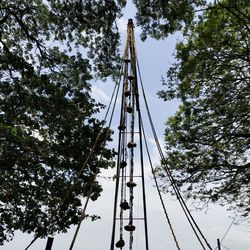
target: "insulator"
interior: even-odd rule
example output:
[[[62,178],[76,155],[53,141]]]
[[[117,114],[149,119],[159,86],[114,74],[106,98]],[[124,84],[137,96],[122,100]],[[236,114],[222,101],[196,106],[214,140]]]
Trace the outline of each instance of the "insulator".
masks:
[[[120,166],[120,168],[123,168],[127,166],[127,163],[125,161],[121,161]]]
[[[119,125],[118,128],[118,130],[125,130],[126,128],[126,126],[124,125]]]
[[[131,114],[133,110],[132,107],[127,106],[129,107],[126,108],[127,112]]]
[[[134,182],[133,181],[129,181],[129,183],[128,181],[126,185],[130,188],[134,188],[137,184]]]
[[[130,90],[128,89],[126,90],[125,90],[123,94],[124,94],[125,98],[126,97],[130,96]]]
[[[124,58],[125,63],[129,63],[131,60],[130,59],[126,57],[127,58]]]
[[[130,81],[135,79],[135,76],[133,75],[129,75],[128,78]]]
[[[128,224],[130,225],[127,225],[123,228],[127,231],[131,231],[130,232],[135,230],[135,226]]]
[[[124,210],[130,209],[130,207],[127,201],[123,201],[125,202],[121,202],[120,207]]]
[[[119,239],[121,240],[117,241],[115,245],[117,248],[121,248],[125,246],[125,243],[123,239]]]
[[[129,142],[127,146],[129,147],[127,148],[131,148],[136,147],[136,143],[134,142]]]

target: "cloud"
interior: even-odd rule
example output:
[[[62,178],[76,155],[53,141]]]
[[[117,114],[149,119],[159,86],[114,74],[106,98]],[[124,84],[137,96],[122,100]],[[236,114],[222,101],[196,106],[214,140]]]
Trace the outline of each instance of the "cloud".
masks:
[[[91,89],[92,94],[91,96],[98,102],[102,102],[100,103],[107,104],[109,102],[110,98],[104,90],[102,90],[102,88],[95,85],[93,85]]]
[[[123,17],[121,17],[121,18],[117,20],[117,22],[118,28],[120,33],[125,33],[127,30],[127,20]]]

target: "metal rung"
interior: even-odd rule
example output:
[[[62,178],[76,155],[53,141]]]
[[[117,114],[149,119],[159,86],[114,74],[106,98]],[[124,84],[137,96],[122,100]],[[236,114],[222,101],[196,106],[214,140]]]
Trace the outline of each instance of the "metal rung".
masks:
[[[125,218],[119,219],[121,218],[116,218],[116,220],[130,220],[130,218]],[[143,218],[133,218],[133,220],[146,220]]]
[[[123,177],[131,177],[129,176],[120,176],[120,178]],[[143,176],[132,176],[138,178]]]
[[[130,131],[121,131],[121,133],[126,133],[130,134],[132,132]],[[139,134],[141,132],[133,132],[133,134]]]

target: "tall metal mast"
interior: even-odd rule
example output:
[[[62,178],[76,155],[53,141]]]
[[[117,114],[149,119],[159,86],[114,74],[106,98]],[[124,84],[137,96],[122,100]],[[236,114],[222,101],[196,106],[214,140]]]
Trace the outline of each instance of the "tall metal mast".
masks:
[[[143,150],[142,141],[142,129],[140,108],[137,79],[137,62],[135,46],[134,27],[132,19],[129,19],[127,29],[127,37],[124,55],[122,99],[121,108],[120,123],[118,127],[119,132],[117,166],[114,205],[113,222],[111,243],[110,250],[114,250],[115,248],[132,250],[133,246],[134,232],[137,230],[134,221],[139,220],[144,221],[145,246],[145,250],[149,250],[148,241],[147,218],[146,203],[146,199],[144,173]],[[141,180],[143,216],[139,218],[134,216],[134,208],[135,200],[140,198],[134,195],[134,190],[138,188],[135,180],[140,180]],[[140,166],[135,166],[135,153],[139,154]],[[135,131],[135,127],[138,127],[138,131]],[[134,174],[140,172],[139,176]],[[138,141],[138,148],[135,141]],[[119,231],[115,229],[119,226]]]

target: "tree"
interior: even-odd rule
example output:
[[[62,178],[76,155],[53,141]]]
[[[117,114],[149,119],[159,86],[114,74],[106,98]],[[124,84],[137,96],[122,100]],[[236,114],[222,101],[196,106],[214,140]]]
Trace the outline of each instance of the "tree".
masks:
[[[188,198],[199,199],[203,205],[213,201],[223,205],[227,204],[232,208],[238,210],[245,219],[249,215],[250,209],[250,160],[249,156],[250,134],[249,124],[250,120],[250,94],[249,90],[250,76],[249,39],[250,31],[248,26],[249,20],[250,3],[246,1],[239,1],[236,7],[229,5],[227,0],[214,5],[189,26],[184,37],[184,41],[177,44],[176,63],[169,69],[167,79],[164,83],[167,89],[159,92],[160,97],[167,101],[179,97],[181,104],[176,114],[168,119],[167,126],[165,133],[167,158],[168,164],[173,171],[174,177]],[[161,168],[160,176],[165,177],[165,172]]]
[[[69,226],[78,222],[78,216],[81,206],[81,198],[87,195],[95,172],[97,167],[106,168],[113,165],[112,159],[114,152],[105,148],[105,139],[108,128],[103,127],[103,123],[92,116],[104,106],[95,102],[90,95],[92,74],[93,70],[97,76],[105,77],[115,71],[118,54],[117,46],[119,41],[119,36],[115,23],[115,18],[120,14],[121,5],[111,0],[105,1],[61,1],[57,0],[45,1],[39,0],[19,1],[11,1],[5,0],[0,2],[0,130],[1,134],[0,141],[0,244],[12,238],[15,230],[19,230],[30,233],[35,231],[41,237],[58,232],[66,231]],[[79,177],[78,174],[94,143],[99,130],[101,135],[95,150],[84,170]],[[95,200],[102,190],[100,184],[95,182],[94,189],[91,198]],[[84,59],[82,55],[87,53],[88,57]]]
[[[165,39],[168,35],[180,30],[185,31],[189,27],[196,15],[196,13],[205,9],[209,9],[212,5],[211,1],[201,0],[195,0],[191,1],[185,0],[171,0],[167,1],[157,0],[147,0],[143,1],[139,0],[133,0],[134,4],[136,5],[137,9],[136,17],[138,25],[141,25],[142,31],[141,37],[143,41],[149,36],[158,39]]]

